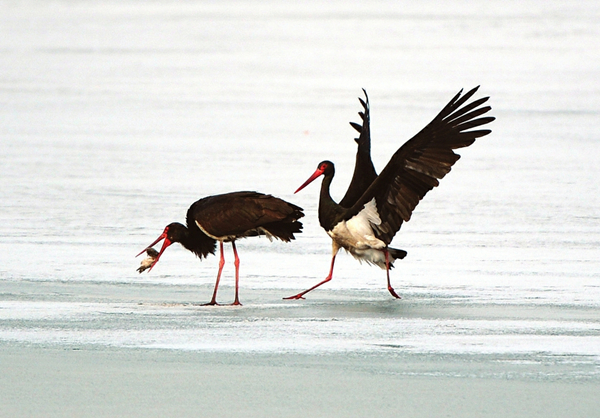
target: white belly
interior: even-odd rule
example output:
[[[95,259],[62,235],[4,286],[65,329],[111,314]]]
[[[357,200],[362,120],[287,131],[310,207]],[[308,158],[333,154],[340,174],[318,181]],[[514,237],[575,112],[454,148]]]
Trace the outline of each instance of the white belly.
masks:
[[[367,204],[363,210],[349,220],[338,223],[328,234],[339,246],[345,249],[359,260],[378,265],[385,269],[385,256],[382,250],[386,248],[386,244],[375,236],[372,228],[372,224],[377,225],[381,223],[375,204],[374,199]]]

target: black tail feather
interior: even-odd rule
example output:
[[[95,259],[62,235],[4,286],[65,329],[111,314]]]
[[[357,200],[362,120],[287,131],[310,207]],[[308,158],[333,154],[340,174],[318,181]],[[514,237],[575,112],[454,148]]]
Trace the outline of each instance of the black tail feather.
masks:
[[[406,257],[407,253],[406,251],[389,247],[387,248],[390,258],[390,264],[389,262],[390,269],[394,267],[393,262],[398,259],[402,259]]]

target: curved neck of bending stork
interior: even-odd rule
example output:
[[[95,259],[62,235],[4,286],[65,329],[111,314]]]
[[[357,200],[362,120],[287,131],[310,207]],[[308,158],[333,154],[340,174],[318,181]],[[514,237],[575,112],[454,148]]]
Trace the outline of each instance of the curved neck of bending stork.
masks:
[[[210,253],[214,254],[216,247],[216,241],[203,233],[194,221],[191,225],[188,222],[188,226],[182,234],[179,241],[181,245],[201,258],[206,256]]]
[[[195,244],[189,229],[185,228],[184,230],[183,228],[181,235],[178,237],[178,241],[182,246],[190,251],[194,252]]]

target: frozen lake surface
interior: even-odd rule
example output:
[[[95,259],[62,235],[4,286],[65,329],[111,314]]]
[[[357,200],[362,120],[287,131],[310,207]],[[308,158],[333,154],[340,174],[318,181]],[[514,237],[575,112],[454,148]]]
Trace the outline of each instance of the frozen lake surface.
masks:
[[[459,1],[401,6],[386,2],[310,2],[302,5],[263,1],[223,2],[8,2],[0,6],[0,346],[5,350],[152,350],[198,354],[231,362],[233,353],[260,364],[269,356],[289,355],[308,367],[312,359],[343,358],[343,367],[409,376],[555,382],[600,386],[600,199],[598,173],[600,150],[600,6],[595,2],[488,2],[477,6]],[[339,253],[333,280],[300,301],[281,300],[324,279],[330,264],[330,240],[317,222],[318,185],[293,194],[321,160],[331,159],[337,168],[332,187],[333,198],[341,198],[352,176],[356,136],[348,121],[359,121],[361,87],[367,90],[371,104],[372,155],[379,171],[396,149],[429,122],[460,88],[467,89],[481,84],[477,97],[492,96],[493,133],[460,152],[462,158],[438,188],[429,193],[394,239],[393,246],[409,252],[392,272],[392,283],[403,299],[393,301],[385,287],[385,272]],[[180,246],[171,246],[151,273],[139,275],[136,254],[156,238],[170,221],[183,222],[189,205],[203,196],[237,190],[255,190],[273,194],[305,208],[304,232],[290,244],[254,238],[240,241],[242,307],[202,307],[210,298],[219,258],[200,261]],[[233,255],[226,244],[226,263],[219,301],[233,300]],[[572,403],[583,408],[595,401],[572,396]]]

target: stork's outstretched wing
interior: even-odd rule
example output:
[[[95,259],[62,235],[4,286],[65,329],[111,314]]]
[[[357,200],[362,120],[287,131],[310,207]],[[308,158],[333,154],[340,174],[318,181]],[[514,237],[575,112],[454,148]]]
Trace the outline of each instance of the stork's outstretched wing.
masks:
[[[470,130],[492,122],[495,118],[490,116],[480,117],[492,109],[489,105],[481,107],[490,97],[485,97],[465,104],[480,87],[476,87],[462,96],[462,89],[425,128],[398,149],[381,173],[352,208],[351,213],[358,213],[366,203],[375,198],[380,217],[382,221],[380,225],[373,225],[378,238],[389,244],[403,222],[409,220],[413,211],[421,199],[434,187],[438,186],[439,182],[451,169],[452,165],[461,157],[452,150],[471,145],[476,139],[489,134],[491,129]]]

